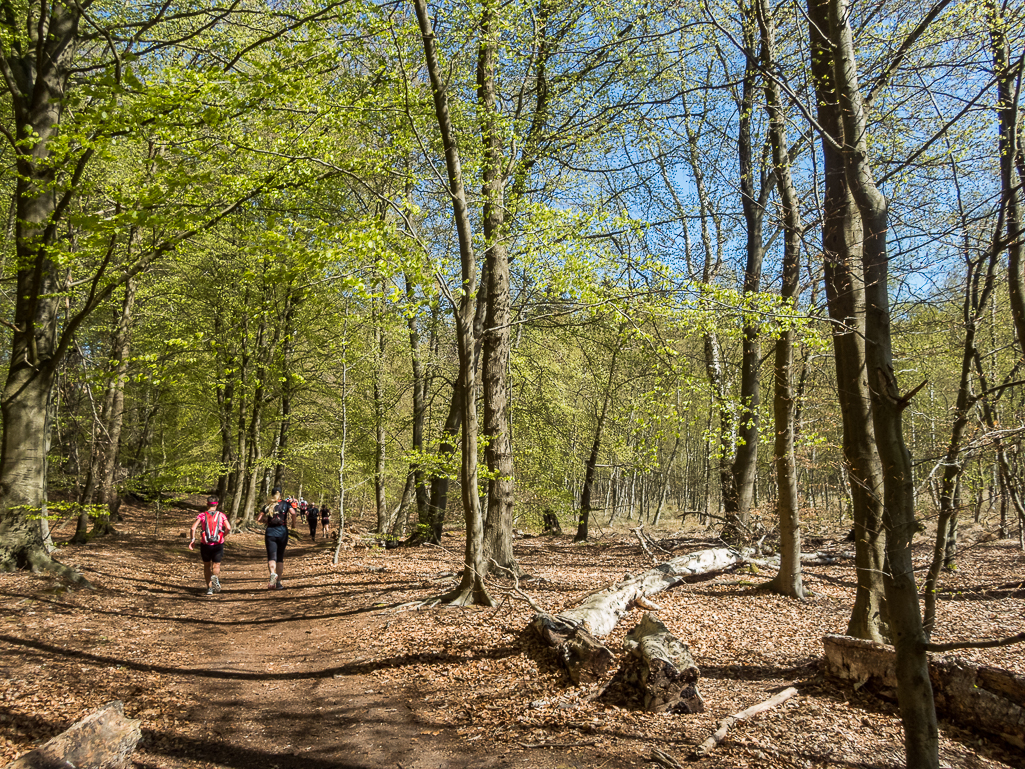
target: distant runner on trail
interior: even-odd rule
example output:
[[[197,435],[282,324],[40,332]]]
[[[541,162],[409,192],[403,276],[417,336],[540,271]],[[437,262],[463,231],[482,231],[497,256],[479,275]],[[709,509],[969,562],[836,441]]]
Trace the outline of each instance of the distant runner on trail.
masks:
[[[306,517],[310,532],[311,540],[315,542],[318,523],[320,514],[318,509],[314,504],[308,507]]]
[[[323,537],[325,540],[329,539],[329,532],[330,512],[329,508],[326,506],[320,509],[321,525],[323,533]]]
[[[208,509],[198,515],[191,529],[189,549],[193,549],[198,527],[201,537],[200,552],[204,567],[204,574],[207,587],[206,595],[213,595],[221,591],[219,576],[225,538],[231,531],[230,523],[224,513],[218,510],[219,498],[211,495],[207,500]]]
[[[268,589],[281,589],[285,586],[279,581],[283,570],[284,555],[289,535],[288,526],[290,517],[292,527],[296,522],[296,510],[289,502],[281,499],[280,489],[275,489],[273,494],[258,516],[257,521],[266,524],[265,541],[268,561],[269,577]]]

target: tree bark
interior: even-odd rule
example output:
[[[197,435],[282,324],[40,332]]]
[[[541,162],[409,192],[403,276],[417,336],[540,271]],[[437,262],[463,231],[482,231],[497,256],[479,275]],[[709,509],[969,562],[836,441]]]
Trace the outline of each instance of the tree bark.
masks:
[[[469,213],[466,201],[459,150],[454,129],[451,122],[446,88],[436,50],[435,38],[425,0],[414,0],[414,6],[423,43],[427,68],[431,84],[437,122],[445,152],[449,192],[458,236],[461,272],[461,291],[457,301],[453,296],[459,365],[459,376],[464,394],[461,405],[462,419],[462,443],[461,481],[466,533],[463,576],[458,587],[442,599],[454,605],[482,604],[494,605],[484,585],[484,561],[483,530],[477,481],[477,456],[478,452],[476,402],[476,361],[474,323],[476,311],[476,267]]]
[[[728,498],[725,511],[727,523],[721,536],[727,541],[738,541],[748,535],[749,513],[754,501],[757,478],[757,452],[760,435],[757,410],[760,406],[760,368],[761,364],[760,325],[753,313],[744,315],[740,388],[740,401],[737,419],[737,445],[733,467],[733,494]],[[741,97],[738,107],[740,114],[738,149],[741,199],[746,233],[746,260],[743,288],[743,296],[748,299],[760,291],[764,247],[762,230],[768,184],[762,179],[761,190],[756,189],[756,179],[763,176],[756,171],[751,123],[754,111],[758,77],[756,33],[756,0],[744,2],[743,39],[746,56]]]
[[[382,304],[386,288],[382,278],[380,288],[382,296],[373,300],[374,320],[375,373],[373,389],[374,422],[375,426],[375,461],[374,482],[376,515],[377,521],[376,530],[377,534],[383,536],[388,534],[390,518],[386,500],[385,466],[386,452],[384,387],[384,375],[386,344]]]
[[[1008,284],[1013,323],[1019,346],[1025,353],[1025,293],[1022,257],[1023,232],[1021,210],[1021,179],[1016,178],[1015,165],[1023,162],[1017,128],[1018,106],[1015,93],[1021,81],[1020,67],[1012,66],[1010,50],[1005,31],[1005,19],[995,0],[985,0],[997,91],[998,141],[1002,201],[1006,226]]]
[[[811,64],[818,104],[818,120],[827,133],[821,142],[824,164],[823,259],[828,312],[832,322],[834,354],[841,416],[843,452],[851,487],[852,516],[854,520],[857,585],[855,600],[846,634],[881,642],[887,634],[883,573],[885,565],[885,534],[882,524],[882,469],[876,446],[865,360],[865,296],[860,264],[863,235],[862,224],[847,183],[843,155],[834,142],[843,143],[844,131],[832,62],[832,45],[828,38],[829,23],[828,0],[808,0]]]
[[[847,0],[829,0],[830,33],[834,48],[833,60],[844,128],[844,157],[847,180],[861,216],[864,232],[863,262],[866,298],[865,342],[876,442],[883,468],[884,507],[883,524],[887,533],[886,553],[888,566],[884,581],[891,631],[897,657],[898,700],[905,736],[908,769],[938,769],[938,729],[927,658],[911,548],[916,527],[911,459],[902,431],[902,414],[909,402],[898,390],[892,358],[888,281],[888,203],[875,184],[869,159],[865,107],[861,96]]]
[[[62,355],[57,338],[57,321],[62,294],[61,269],[51,248],[58,232],[51,224],[59,195],[55,194],[57,167],[51,157],[51,144],[58,136],[61,110],[69,80],[81,13],[78,7],[57,2],[33,4],[34,23],[28,23],[28,38],[10,42],[0,54],[0,73],[12,98],[14,135],[34,138],[17,144],[15,195],[16,209],[15,245],[18,263],[12,341],[8,372],[0,406],[3,422],[0,467],[0,571],[17,568],[50,569],[74,578],[76,573],[50,559],[46,518],[46,481],[47,417],[56,369]]]
[[[929,661],[929,674],[938,707],[958,723],[994,735],[1019,748],[1025,748],[1025,677],[1000,669],[977,665],[956,657],[935,657]],[[826,658],[826,670],[832,676],[855,683],[859,687],[867,684],[882,695],[891,697],[898,686],[897,671],[897,657],[892,646],[848,637],[827,635],[823,639]]]
[[[486,309],[482,359],[483,431],[486,442],[485,459],[489,473],[487,488],[487,508],[484,524],[485,569],[497,568],[518,575],[522,572],[513,554],[512,541],[513,507],[513,462],[508,409],[508,376],[510,351],[510,270],[505,228],[505,157],[500,130],[496,88],[496,69],[500,23],[495,5],[490,1],[483,4],[477,69],[478,101],[481,112],[481,140],[483,152],[483,203],[482,222],[485,242],[486,284]]]
[[[640,662],[639,684],[643,694],[645,712],[663,712],[672,708],[675,712],[699,713],[704,711],[704,702],[697,688],[697,683],[700,673],[687,646],[674,637],[662,622],[649,612],[645,612],[639,624],[630,631],[624,640],[624,648]]]
[[[801,534],[795,451],[793,364],[794,331],[788,323],[781,331],[775,347],[774,366],[774,460],[778,490],[777,505],[779,519],[781,567],[776,577],[768,584],[769,589],[794,598],[805,598],[801,567]],[[776,81],[771,77],[765,77],[765,89],[773,163],[782,210],[785,243],[782,270],[782,297],[790,308],[796,309],[800,288],[800,247],[803,228],[801,223],[799,198],[792,178],[781,95]],[[772,8],[767,0],[758,0],[758,19],[762,38],[761,53],[762,65],[768,73],[776,70],[775,29]]]

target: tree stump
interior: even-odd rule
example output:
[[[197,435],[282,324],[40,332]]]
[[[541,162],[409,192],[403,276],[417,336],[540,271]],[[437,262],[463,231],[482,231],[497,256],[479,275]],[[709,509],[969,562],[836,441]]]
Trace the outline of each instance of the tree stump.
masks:
[[[140,721],[124,717],[122,701],[114,701],[84,718],[43,745],[23,755],[7,765],[4,769],[129,769],[132,765],[131,757],[141,737]]]
[[[697,681],[700,673],[686,645],[673,636],[662,622],[646,611],[638,625],[629,632],[624,641],[624,648],[638,660],[638,683],[643,692],[644,709],[649,712],[660,712],[673,708],[685,713],[698,713],[704,711],[704,702],[697,688]]]

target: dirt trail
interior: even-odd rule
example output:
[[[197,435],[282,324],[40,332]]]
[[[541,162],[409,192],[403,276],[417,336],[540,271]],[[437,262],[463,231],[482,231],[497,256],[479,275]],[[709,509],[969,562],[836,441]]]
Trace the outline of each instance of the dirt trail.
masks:
[[[408,769],[500,765],[457,750],[453,739],[445,735],[421,736],[429,725],[420,722],[411,699],[401,691],[381,691],[363,678],[371,667],[358,661],[363,634],[371,632],[380,621],[367,615],[364,584],[326,568],[328,549],[293,540],[286,557],[285,590],[267,590],[267,565],[259,546],[249,541],[242,553],[237,544],[223,570],[223,592],[211,598],[200,594],[194,614],[209,617],[188,642],[202,658],[191,667],[200,701],[188,711],[187,718],[207,731],[204,759],[219,766],[322,767],[379,767],[399,765]]]
[[[0,594],[0,702],[0,764],[52,736],[96,706],[112,699],[124,700],[127,713],[142,720],[144,737],[134,757],[138,767],[251,769],[307,769],[391,767],[422,769],[505,766],[524,763],[462,742],[453,726],[438,722],[400,672],[416,656],[383,656],[369,652],[375,637],[398,616],[382,612],[380,603],[391,604],[409,598],[407,582],[362,566],[351,551],[344,555],[355,564],[332,567],[333,545],[292,538],[286,555],[283,590],[268,590],[263,538],[258,532],[230,537],[221,571],[222,592],[207,597],[198,552],[186,550],[181,534],[192,520],[186,511],[166,515],[155,530],[150,511],[130,509],[117,540],[61,550],[58,556],[82,571],[97,589],[69,592],[46,576],[24,574],[2,575]],[[531,766],[578,766],[551,748]],[[381,679],[381,670],[399,672]]]

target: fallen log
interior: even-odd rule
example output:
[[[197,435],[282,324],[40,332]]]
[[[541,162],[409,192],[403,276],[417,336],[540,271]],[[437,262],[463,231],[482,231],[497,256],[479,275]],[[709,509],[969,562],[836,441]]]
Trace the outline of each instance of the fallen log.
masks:
[[[743,561],[744,555],[727,547],[696,552],[673,559],[636,576],[629,576],[619,583],[590,595],[578,606],[553,615],[538,611],[530,625],[546,644],[559,650],[561,659],[575,684],[599,681],[611,668],[616,657],[598,638],[609,634],[623,617],[637,602],[682,582],[687,577],[723,569]]]
[[[1025,676],[991,667],[976,665],[954,657],[934,657],[930,659],[929,670],[937,709],[955,721],[995,736],[1019,748],[1025,748]],[[827,673],[837,678],[853,682],[856,689],[866,685],[883,697],[896,698],[896,656],[892,646],[844,636],[828,635],[823,638]]]
[[[557,616],[566,621],[586,626],[593,636],[600,637],[608,635],[631,608],[636,600],[656,594],[681,583],[688,577],[719,571],[743,562],[746,558],[743,554],[730,548],[717,548],[695,552],[672,559],[638,575],[627,578],[615,585],[592,594],[576,607],[560,612]]]
[[[701,758],[709,754],[718,744],[722,742],[731,727],[738,722],[752,717],[773,708],[797,694],[797,689],[790,687],[778,693],[768,700],[750,707],[723,720],[716,731],[707,739],[693,750],[691,759]]]
[[[589,632],[585,626],[564,620],[560,616],[539,612],[534,617],[531,626],[549,646],[558,649],[560,660],[568,672],[572,681],[576,684],[594,683],[603,679],[616,661],[612,652]]]
[[[697,688],[697,683],[700,673],[687,646],[672,635],[663,623],[647,611],[638,625],[629,632],[624,640],[624,648],[637,660],[639,687],[643,692],[645,712],[661,712],[673,708],[678,712],[695,713],[704,712],[704,702]]]
[[[23,755],[7,765],[5,769],[128,769],[132,766],[131,756],[141,736],[140,721],[124,717],[122,701],[114,701],[87,716],[43,745]]]

